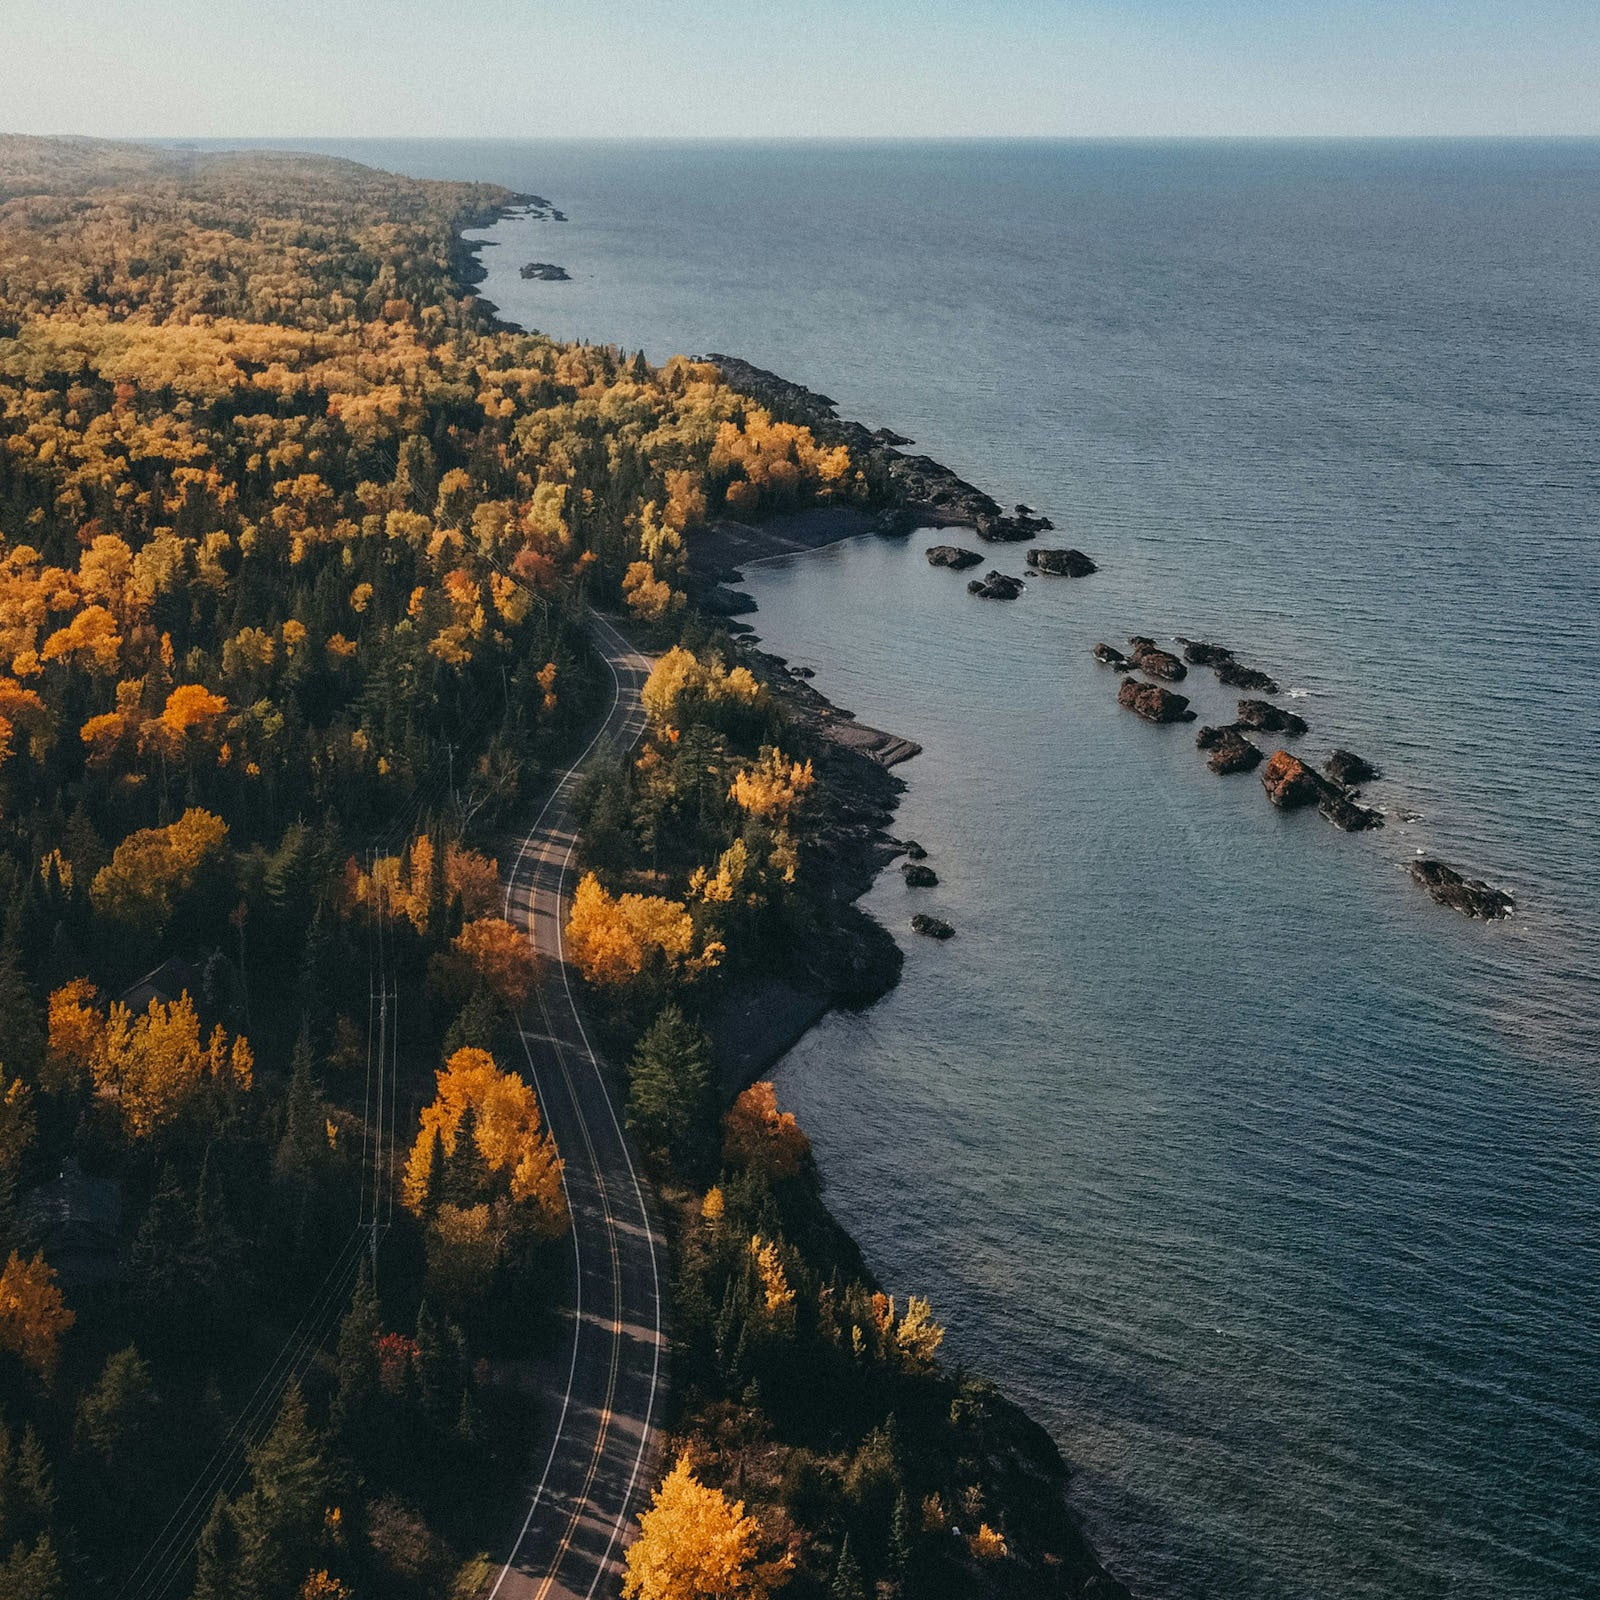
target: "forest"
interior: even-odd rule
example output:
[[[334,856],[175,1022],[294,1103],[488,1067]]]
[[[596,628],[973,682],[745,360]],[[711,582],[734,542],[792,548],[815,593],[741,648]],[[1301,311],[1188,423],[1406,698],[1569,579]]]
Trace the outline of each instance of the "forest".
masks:
[[[1059,1543],[1059,1466],[986,1386],[943,1371],[931,1308],[883,1295],[825,1211],[807,1140],[767,1086],[724,1083],[702,1024],[720,994],[845,936],[811,865],[831,815],[814,744],[781,693],[689,599],[685,553],[705,522],[880,493],[851,455],[731,388],[714,365],[556,342],[503,327],[473,292],[474,262],[460,235],[518,198],[487,185],[411,181],[338,160],[0,137],[0,1596],[316,1600],[477,1594],[523,1464],[522,1404],[492,1373],[553,1333],[566,1221],[557,1154],[506,1042],[540,963],[501,908],[501,842],[588,729],[602,701],[587,608],[620,612],[655,655],[646,740],[586,781],[584,863],[567,938],[591,1008],[628,1080],[628,1119],[672,1216],[676,1383],[669,1467],[628,1561],[627,1595],[939,1595],[960,1587],[1077,1594]]]

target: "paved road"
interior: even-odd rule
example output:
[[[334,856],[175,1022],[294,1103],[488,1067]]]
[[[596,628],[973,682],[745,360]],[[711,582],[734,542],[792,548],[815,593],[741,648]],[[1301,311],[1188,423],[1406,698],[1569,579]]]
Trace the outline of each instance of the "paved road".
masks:
[[[656,1472],[666,1349],[662,1325],[665,1252],[648,1192],[623,1135],[621,1096],[590,1041],[575,998],[577,982],[564,962],[563,929],[571,892],[576,831],[570,802],[586,765],[603,754],[625,751],[638,740],[646,723],[639,696],[650,665],[608,621],[594,617],[594,641],[613,673],[613,698],[605,721],[584,753],[558,783],[528,835],[514,844],[505,897],[506,917],[527,929],[545,964],[543,979],[520,1021],[526,1064],[564,1163],[564,1181],[572,1217],[575,1278],[567,1312],[570,1330],[567,1353],[534,1449],[525,1519],[508,1534],[486,1593],[490,1600],[590,1600],[619,1594],[623,1551]]]

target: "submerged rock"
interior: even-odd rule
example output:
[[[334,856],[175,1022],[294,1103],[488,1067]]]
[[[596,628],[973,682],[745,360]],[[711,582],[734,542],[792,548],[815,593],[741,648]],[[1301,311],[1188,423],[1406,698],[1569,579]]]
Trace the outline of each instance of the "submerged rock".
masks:
[[[570,276],[566,269],[556,264],[541,262],[529,262],[520,269],[520,276],[526,280],[553,281],[569,281]]]
[[[929,564],[936,567],[944,567],[959,571],[980,564],[983,559],[981,553],[950,545],[938,545],[928,548],[926,554]]]
[[[1294,736],[1304,734],[1309,726],[1301,717],[1267,701],[1252,699],[1240,699],[1237,704],[1237,721],[1239,725],[1261,731],[1285,733]]]
[[[1292,809],[1320,802],[1325,787],[1324,780],[1296,756],[1280,748],[1271,756],[1262,772],[1261,780],[1273,804],[1284,809]]]
[[[1104,642],[1099,642],[1093,648],[1093,654],[1099,663],[1111,666],[1117,671],[1124,672],[1132,670],[1133,664],[1121,651]]]
[[[1340,748],[1333,751],[1324,764],[1324,771],[1331,780],[1346,788],[1354,788],[1378,778],[1381,774],[1370,762],[1350,751]]]
[[[1013,600],[1022,593],[1024,586],[1022,579],[1003,574],[996,570],[991,570],[984,578],[971,580],[968,584],[968,592],[989,599]]]
[[[1471,917],[1490,920],[1511,916],[1514,904],[1511,895],[1481,880],[1469,879],[1455,869],[1433,858],[1420,858],[1410,863],[1410,876],[1438,902]]]
[[[1187,669],[1177,656],[1157,646],[1155,641],[1145,636],[1132,636],[1129,641],[1133,648],[1131,659],[1134,665],[1149,676],[1169,681],[1179,681],[1187,677]]]
[[[1095,562],[1084,553],[1074,548],[1058,549],[1036,548],[1027,551],[1026,559],[1029,566],[1042,573],[1075,578],[1086,576],[1097,570]]]
[[[1190,709],[1188,698],[1157,685],[1130,678],[1122,683],[1118,695],[1119,704],[1147,721],[1163,724],[1195,720],[1195,713]]]
[[[1197,746],[1210,751],[1208,765],[1213,772],[1222,775],[1253,770],[1263,759],[1263,752],[1235,727],[1228,726],[1218,728],[1206,727],[1197,738]]]
[[[907,887],[932,887],[937,885],[939,880],[934,869],[919,862],[910,862],[901,866],[902,875]]]
[[[938,918],[925,914],[917,914],[911,918],[911,928],[917,934],[938,940],[947,940],[953,936],[955,931],[951,925]]]

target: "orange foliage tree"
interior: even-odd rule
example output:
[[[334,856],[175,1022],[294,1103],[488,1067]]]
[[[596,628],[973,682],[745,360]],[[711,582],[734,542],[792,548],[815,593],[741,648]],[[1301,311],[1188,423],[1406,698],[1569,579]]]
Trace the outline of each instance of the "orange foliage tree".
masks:
[[[693,974],[715,966],[724,952],[721,943],[709,942],[695,956],[695,929],[684,903],[660,897],[626,893],[617,897],[610,896],[593,873],[587,873],[579,884],[565,931],[566,952],[587,981],[602,986],[619,986],[640,975],[653,958],[661,958],[668,966]]]
[[[220,818],[200,808],[190,808],[174,824],[132,832],[116,847],[111,862],[96,874],[90,892],[95,909],[116,920],[158,934],[173,912],[174,899],[193,885],[203,865],[222,854],[229,830]]]
[[[756,1170],[773,1182],[798,1175],[811,1160],[811,1144],[792,1113],[778,1110],[775,1087],[770,1081],[760,1081],[741,1092],[724,1118],[724,1156],[729,1165]]]
[[[15,1354],[44,1381],[53,1376],[58,1361],[60,1338],[72,1327],[76,1316],[66,1305],[55,1280],[55,1273],[40,1254],[26,1261],[13,1249],[0,1276],[0,1348]]]
[[[443,989],[458,993],[468,992],[479,981],[512,1010],[519,1010],[537,981],[538,962],[526,933],[500,917],[482,917],[466,923],[448,949],[434,958],[435,979]]]

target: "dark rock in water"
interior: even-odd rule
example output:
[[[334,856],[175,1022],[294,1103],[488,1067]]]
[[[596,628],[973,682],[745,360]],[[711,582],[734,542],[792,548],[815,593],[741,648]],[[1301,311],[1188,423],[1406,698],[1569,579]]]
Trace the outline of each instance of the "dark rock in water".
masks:
[[[1271,756],[1262,772],[1262,782],[1272,803],[1282,809],[1292,809],[1320,802],[1325,788],[1324,780],[1296,756],[1280,748]]]
[[[1345,831],[1354,832],[1384,827],[1384,818],[1380,812],[1360,805],[1343,789],[1332,784],[1325,783],[1319,806],[1321,815]]]
[[[951,925],[938,918],[923,914],[917,914],[911,920],[912,930],[920,935],[938,940],[947,940],[953,936],[955,931]]]
[[[937,885],[939,879],[934,869],[918,862],[903,864],[901,870],[904,880],[908,887],[932,887]]]
[[[872,431],[870,437],[877,443],[885,446],[898,448],[912,445],[915,441],[886,427],[882,427]]]
[[[1514,904],[1511,895],[1480,880],[1469,879],[1455,869],[1433,858],[1420,858],[1409,864],[1411,877],[1438,902],[1472,917],[1488,920],[1511,916]]]
[[[1216,738],[1200,747],[1210,749],[1208,764],[1212,772],[1222,775],[1253,770],[1263,759],[1262,751],[1234,727],[1202,729],[1202,738],[1207,734],[1216,734]]]
[[[1246,667],[1235,660],[1230,654],[1211,663],[1220,682],[1227,686],[1259,693],[1277,694],[1280,686],[1267,674],[1257,669]]]
[[[906,840],[903,844],[904,853],[910,861],[920,861],[926,858],[928,851],[916,840]]]
[[[1380,775],[1377,769],[1365,759],[1343,748],[1333,750],[1324,765],[1324,770],[1327,776],[1336,783],[1346,788],[1353,788],[1377,779]]]
[[[1122,683],[1118,695],[1119,704],[1148,721],[1161,724],[1195,720],[1195,713],[1189,709],[1188,698],[1154,684],[1146,684],[1130,677]]]
[[[1185,640],[1180,641],[1184,648],[1184,658],[1192,664],[1206,666],[1215,666],[1224,661],[1231,661],[1234,653],[1226,647],[1210,642]]]
[[[1180,681],[1187,676],[1187,668],[1175,655],[1158,647],[1154,641],[1145,636],[1134,636],[1129,640],[1133,648],[1131,659],[1134,665],[1149,676],[1168,681]]]
[[[520,276],[526,280],[553,281],[569,281],[570,276],[566,269],[558,265],[541,262],[529,262],[520,269]]]
[[[805,666],[791,666],[787,669],[792,677],[802,680],[812,680],[815,676],[814,670]]]
[[[1043,573],[1076,578],[1085,576],[1097,570],[1096,564],[1084,553],[1076,549],[1052,549],[1034,548],[1027,552],[1026,559],[1029,566]]]
[[[1104,642],[1094,645],[1093,654],[1100,663],[1111,666],[1120,673],[1132,670],[1133,664],[1122,652]]]
[[[753,597],[745,592],[731,589],[719,584],[708,589],[700,596],[699,603],[704,610],[723,617],[732,617],[750,614],[758,609]]]
[[[1308,724],[1297,715],[1267,701],[1251,699],[1240,699],[1237,704],[1237,720],[1240,725],[1261,731],[1285,733],[1294,736],[1305,734]]]
[[[936,545],[928,549],[926,554],[929,564],[936,567],[946,567],[959,571],[980,564],[983,559],[981,553],[950,545]]]
[[[1003,574],[996,570],[991,570],[982,580],[972,579],[968,584],[968,592],[988,599],[1014,600],[1022,593],[1024,585],[1021,579]]]

